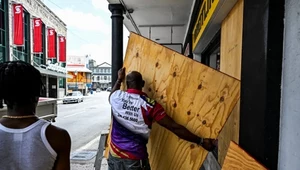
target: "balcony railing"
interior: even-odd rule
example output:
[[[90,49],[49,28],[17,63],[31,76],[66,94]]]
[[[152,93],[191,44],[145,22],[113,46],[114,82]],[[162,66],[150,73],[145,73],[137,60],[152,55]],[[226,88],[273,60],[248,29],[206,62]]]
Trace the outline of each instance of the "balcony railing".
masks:
[[[58,72],[65,74],[67,74],[67,69],[58,65],[58,63],[54,64],[48,64],[47,68],[45,69]]]
[[[37,66],[43,65],[44,61],[44,59],[42,59],[42,58],[38,56],[34,56],[33,59],[34,66],[39,67]]]
[[[37,67],[48,70],[53,71],[60,73],[67,74],[67,69],[57,64],[59,63],[54,64],[42,65],[44,64],[39,64],[39,60],[35,60],[34,58],[33,64],[36,68]],[[13,54],[11,54],[13,58],[13,60],[18,61],[16,60],[21,60]]]

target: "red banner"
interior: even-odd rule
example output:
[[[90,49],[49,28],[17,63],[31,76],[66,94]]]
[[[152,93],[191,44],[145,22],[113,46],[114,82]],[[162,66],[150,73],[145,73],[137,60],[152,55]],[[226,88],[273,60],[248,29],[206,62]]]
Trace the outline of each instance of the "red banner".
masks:
[[[23,6],[20,4],[13,4],[13,29],[14,44],[18,46],[23,46],[24,44],[24,34],[23,13]]]
[[[48,30],[48,58],[51,59],[56,58],[56,39],[55,41],[56,37],[56,33],[54,29],[50,28]]]
[[[43,24],[41,19],[39,18],[34,18],[33,21],[33,52],[36,53],[40,53],[44,52],[42,50],[42,24]]]
[[[63,36],[59,36],[59,61],[62,62],[66,62],[66,38]]]

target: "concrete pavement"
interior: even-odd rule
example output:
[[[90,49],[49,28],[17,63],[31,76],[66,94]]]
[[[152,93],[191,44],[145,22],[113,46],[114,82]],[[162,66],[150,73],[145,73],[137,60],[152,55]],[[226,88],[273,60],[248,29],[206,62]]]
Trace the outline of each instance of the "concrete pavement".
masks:
[[[94,170],[94,164],[95,154],[98,148],[100,136],[101,131],[109,129],[110,121],[111,121],[110,106],[108,102],[108,98],[109,92],[101,92],[99,93],[95,93],[92,95],[84,97],[84,102],[80,103],[70,104],[62,104],[62,102],[58,102],[58,116],[54,125],[61,127],[67,130],[71,137],[72,143],[71,154],[71,158],[72,170]],[[103,160],[102,169],[107,169],[107,165],[106,160]],[[90,156],[93,159],[89,159]]]

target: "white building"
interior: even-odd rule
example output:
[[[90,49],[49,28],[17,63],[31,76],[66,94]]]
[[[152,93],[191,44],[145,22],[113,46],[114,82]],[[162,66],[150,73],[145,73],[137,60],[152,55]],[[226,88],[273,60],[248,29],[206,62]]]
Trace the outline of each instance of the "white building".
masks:
[[[55,98],[59,98],[65,94],[65,79],[67,76],[65,67],[65,62],[58,62],[59,50],[59,36],[63,36],[66,37],[67,33],[66,24],[60,19],[40,0],[5,0],[0,2],[0,16],[3,16],[0,21],[0,62],[6,61],[21,60],[30,63],[40,70],[43,76],[42,80],[46,86],[46,92],[41,96]],[[20,11],[14,11],[14,5],[20,5],[18,10],[22,8],[23,14],[23,22],[24,36],[23,34],[24,41],[23,46],[16,46],[14,43],[14,16]],[[42,36],[41,40],[42,52],[38,53],[33,52],[33,44],[34,39],[33,32],[34,25],[33,21],[37,18],[41,19],[41,32]],[[55,46],[56,58],[53,58],[50,64],[48,60],[48,29],[51,28],[55,30]]]
[[[92,80],[92,87],[94,90],[98,88],[102,89],[103,90],[108,89],[106,88],[111,87],[111,66],[110,64],[105,62],[99,65],[95,65],[95,62],[91,61],[90,60],[89,66],[90,64],[90,71],[91,69],[93,73]]]

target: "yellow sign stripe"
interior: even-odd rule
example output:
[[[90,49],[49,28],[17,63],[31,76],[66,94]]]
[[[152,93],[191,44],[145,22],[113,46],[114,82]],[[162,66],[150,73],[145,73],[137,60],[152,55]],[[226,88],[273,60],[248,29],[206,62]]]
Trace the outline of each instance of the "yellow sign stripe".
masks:
[[[219,0],[204,0],[202,3],[198,17],[195,25],[193,31],[193,50],[195,50],[195,48],[199,41],[203,33],[209,22],[210,21],[213,14],[219,2]]]

